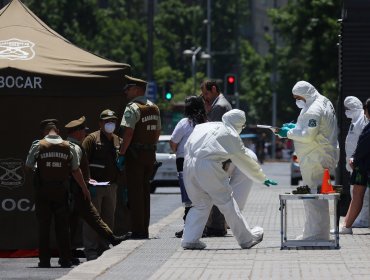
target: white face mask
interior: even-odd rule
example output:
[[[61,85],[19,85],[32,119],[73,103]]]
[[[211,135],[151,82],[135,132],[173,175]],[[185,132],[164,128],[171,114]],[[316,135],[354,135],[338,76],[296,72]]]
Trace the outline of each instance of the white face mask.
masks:
[[[116,127],[116,124],[113,122],[109,122],[104,124],[104,128],[105,132],[111,134],[109,133],[113,133]]]
[[[345,113],[346,117],[350,119],[352,119],[354,116],[354,112],[350,110],[346,110]]]
[[[305,106],[306,108],[306,102],[303,100],[296,100],[296,104],[298,108],[303,109]]]

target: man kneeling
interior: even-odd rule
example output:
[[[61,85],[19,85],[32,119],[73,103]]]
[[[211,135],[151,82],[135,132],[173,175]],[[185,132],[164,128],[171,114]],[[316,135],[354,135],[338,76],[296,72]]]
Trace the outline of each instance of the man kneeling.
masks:
[[[246,150],[239,135],[244,127],[246,121],[245,112],[235,109],[224,114],[222,118],[222,122],[210,122],[197,125],[188,140],[185,146],[184,177],[185,187],[193,206],[189,212],[185,224],[184,233],[181,245],[184,249],[203,249],[207,246],[199,240],[202,235],[204,227],[206,223],[213,204],[217,206],[224,216],[237,241],[241,248],[248,249],[262,241],[263,237],[263,229],[257,226],[252,229],[250,229],[245,219],[242,215],[236,202],[233,196],[229,181],[228,175],[222,167],[223,163],[229,159],[244,173],[257,182],[263,183],[267,186],[278,184],[271,180],[267,179],[260,166],[250,155]]]

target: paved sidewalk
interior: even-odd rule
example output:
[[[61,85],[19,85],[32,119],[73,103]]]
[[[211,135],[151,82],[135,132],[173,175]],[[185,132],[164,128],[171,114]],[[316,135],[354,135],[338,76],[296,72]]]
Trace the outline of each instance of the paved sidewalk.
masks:
[[[307,248],[280,250],[280,216],[278,195],[292,191],[291,187],[265,187],[255,184],[248,199],[246,207],[243,212],[250,226],[259,225],[265,229],[264,239],[261,243],[249,250],[241,250],[230,231],[227,237],[219,238],[205,238],[201,239],[207,244],[206,250],[183,250],[180,246],[180,239],[174,238],[174,232],[181,228],[183,211],[180,207],[167,217],[151,226],[150,230],[152,238],[148,240],[129,240],[106,252],[98,260],[85,263],[75,268],[67,275],[59,279],[207,279],[370,279],[370,229],[354,229],[354,235],[340,235],[340,249]],[[301,201],[292,202],[288,206],[288,226],[291,237],[300,234],[303,226],[303,206]],[[329,208],[333,211],[332,202]]]

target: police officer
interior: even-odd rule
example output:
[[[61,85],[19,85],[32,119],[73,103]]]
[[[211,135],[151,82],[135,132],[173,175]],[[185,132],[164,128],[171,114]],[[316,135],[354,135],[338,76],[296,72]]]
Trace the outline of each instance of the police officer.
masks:
[[[55,228],[55,232],[60,255],[59,264],[63,267],[71,267],[70,243],[68,218],[69,214],[67,202],[69,176],[71,172],[81,189],[85,200],[90,201],[90,195],[79,167],[79,159],[77,153],[78,147],[71,143],[62,139],[59,135],[59,131],[56,125],[58,120],[52,119],[48,119],[41,122],[40,127],[42,132],[45,137],[41,140],[35,141],[31,147],[26,162],[26,169],[31,170],[37,165],[35,176],[37,183],[35,187],[35,199],[36,215],[39,225],[39,261],[38,266],[44,268],[50,267],[50,261],[51,255],[49,247],[50,231],[51,220],[54,216]]]
[[[71,240],[73,243],[73,239],[76,235],[78,225],[79,221],[79,217],[82,217],[83,219],[99,236],[108,241],[114,246],[127,239],[129,236],[128,234],[121,236],[115,236],[109,227],[102,219],[91,201],[85,200],[81,191],[76,181],[72,178],[71,185],[71,191],[73,204],[72,212],[70,217],[71,233]],[[80,161],[80,168],[86,183],[93,181],[90,177],[89,163],[88,161],[86,152],[81,144],[86,136],[86,132],[88,129],[86,126],[86,119],[84,116],[78,119],[70,121],[65,127],[68,135],[67,140],[80,147],[81,151],[79,155]]]
[[[112,229],[114,226],[114,220],[116,204],[117,183],[119,175],[119,171],[116,166],[116,159],[119,151],[121,140],[114,132],[116,127],[117,117],[114,111],[107,109],[100,113],[99,126],[100,129],[88,135],[82,142],[82,146],[85,150],[89,164],[90,173],[92,178],[99,182],[110,182],[106,185],[89,185],[89,189],[92,194],[92,201],[104,222]],[[109,249],[109,244],[98,236],[94,230],[88,225],[84,224],[84,240],[85,253],[87,260],[93,260],[102,254],[105,250]]]
[[[150,185],[149,181],[152,174],[155,160],[155,151],[161,128],[160,113],[158,107],[152,102],[145,97],[145,93],[147,82],[140,79],[137,79],[126,75],[126,84],[124,92],[129,102],[126,107],[124,113],[121,123],[121,127],[123,130],[123,141],[120,151],[120,160],[125,159],[125,163],[128,193],[128,206],[130,211],[132,239],[146,239],[150,236],[148,231],[150,216]]]

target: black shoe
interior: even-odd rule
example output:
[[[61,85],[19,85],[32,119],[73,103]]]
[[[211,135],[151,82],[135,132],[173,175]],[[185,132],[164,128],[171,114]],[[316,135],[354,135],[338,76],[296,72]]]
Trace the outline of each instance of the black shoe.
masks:
[[[72,259],[73,258],[86,258],[84,251],[80,249],[73,249],[71,252]]]
[[[183,230],[181,230],[176,232],[175,233],[175,237],[180,238],[182,238],[183,234]]]
[[[80,260],[78,258],[72,257],[70,261],[71,264],[75,266],[79,265],[80,264]],[[63,261],[60,259],[58,260],[58,264],[62,266],[63,267],[65,267],[61,265],[64,264],[69,261]],[[66,267],[68,267],[67,265]]]
[[[60,259],[59,258],[58,263],[62,268],[68,268],[72,267],[72,262],[69,260],[64,260]]]
[[[72,265],[76,266],[80,264],[80,260],[77,258],[71,258],[71,261]]]
[[[134,231],[131,235],[130,239],[148,239],[149,237],[150,236],[146,233],[134,233]]]
[[[220,229],[215,229],[207,227],[206,227],[203,233],[203,237],[222,237],[226,235],[228,231]]]
[[[115,246],[128,239],[131,237],[131,232],[129,232],[121,236],[117,236],[113,235],[113,238],[110,243],[114,246]]]
[[[49,268],[51,267],[50,262],[51,261],[41,261],[38,263],[38,267],[41,268]]]

